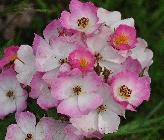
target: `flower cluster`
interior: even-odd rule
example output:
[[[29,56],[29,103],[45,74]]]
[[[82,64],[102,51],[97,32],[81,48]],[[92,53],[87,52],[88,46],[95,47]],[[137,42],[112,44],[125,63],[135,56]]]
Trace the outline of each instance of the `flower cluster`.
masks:
[[[49,23],[43,32],[43,37],[36,34],[35,35],[32,47],[28,45],[12,46],[4,50],[4,56],[0,61],[0,66],[2,70],[0,77],[0,119],[2,119],[10,113],[16,112],[16,120],[17,124],[11,124],[8,128],[5,140],[82,140],[85,138],[95,137],[101,139],[104,134],[112,133],[117,131],[120,123],[120,116],[125,117],[125,110],[136,111],[138,106],[144,101],[148,101],[150,96],[150,84],[151,80],[148,74],[148,70],[153,61],[152,60],[153,55],[152,50],[148,49],[146,41],[137,37],[136,31],[133,18],[121,19],[121,14],[117,11],[108,11],[102,8],[96,7],[93,3],[89,2],[83,3],[77,0],[71,0],[69,7],[70,12],[63,11],[60,18]],[[36,100],[38,105],[46,111],[50,108],[57,108],[57,112],[67,117],[68,121],[61,121],[46,117],[43,117],[36,125],[36,119],[33,113],[29,112],[21,112],[26,110],[28,96]],[[31,87],[28,91],[26,87]]]

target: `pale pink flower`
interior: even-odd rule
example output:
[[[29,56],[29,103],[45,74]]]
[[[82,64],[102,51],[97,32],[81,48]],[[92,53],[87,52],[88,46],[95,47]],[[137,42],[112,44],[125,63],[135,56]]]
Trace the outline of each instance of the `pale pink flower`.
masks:
[[[70,120],[73,126],[79,130],[86,132],[86,133],[98,131],[102,134],[112,133],[116,131],[117,131],[118,127],[120,123],[120,118],[118,115],[126,116],[125,115],[125,110],[118,104],[114,101],[110,93],[110,91],[109,86],[104,84],[99,90],[99,92],[103,98],[104,101],[96,110],[89,112],[89,114],[78,117],[72,117]]]
[[[33,43],[37,46],[36,57],[36,64],[37,70],[41,72],[46,72],[55,69],[55,68],[59,68],[62,64],[67,63],[67,59],[69,54],[70,53],[77,48],[77,46],[71,43],[69,43],[64,40],[60,38],[52,39],[50,42],[50,44],[46,42],[43,38],[37,35],[35,35],[35,41],[37,42]]]
[[[75,69],[73,70],[64,76],[61,76],[55,80],[52,84],[51,89],[52,89],[51,92],[56,99],[61,101],[57,108],[58,112],[59,113],[71,116],[77,116],[88,113],[90,111],[96,108],[102,103],[102,99],[100,95],[98,93],[97,95],[97,90],[101,83],[101,79],[93,72],[87,73],[87,75],[82,75],[82,73],[77,69]]]
[[[5,140],[57,140],[54,137],[54,121],[52,119],[45,117],[43,117],[36,125],[36,119],[34,114],[30,112],[21,112],[16,114],[16,120],[17,124],[12,124],[8,127],[6,135]]]
[[[82,40],[84,40],[82,34],[80,32],[73,30],[69,30],[63,27],[60,22],[59,20],[53,20],[53,21],[49,23],[46,27],[43,32],[44,37],[47,42],[50,42],[51,39],[58,38],[63,38],[65,41],[76,44],[77,45],[84,45],[84,41]],[[35,44],[36,41],[34,40],[33,46],[37,46]]]
[[[111,85],[112,94],[114,98],[120,105],[126,109],[133,111],[135,111],[138,106],[145,100],[148,101],[150,96],[150,79],[148,76],[140,77],[139,76],[137,73],[133,72],[130,72],[125,71],[121,72],[112,77],[113,78],[109,81],[110,87]]]
[[[147,42],[143,39],[139,38],[137,40],[136,47],[130,51],[132,51],[131,57],[134,59],[136,59],[140,62],[143,69],[146,68],[148,68],[153,62],[152,57],[153,59],[153,52],[149,49],[148,48]]]
[[[50,86],[42,79],[43,73],[38,73],[40,72],[36,73],[33,77],[32,81],[31,82],[31,93],[30,91],[29,96],[33,98],[33,99],[37,99],[37,104],[43,109],[48,110],[49,108],[56,107],[58,105],[58,101],[51,95]]]
[[[0,119],[2,119],[7,115],[16,111],[18,112],[22,111],[27,108],[25,107],[27,106],[26,104],[27,94],[21,87],[19,83],[16,78],[16,75],[14,71],[10,69],[10,70],[5,71],[0,74]]]
[[[123,61],[124,62],[127,56],[126,55],[124,56],[121,55],[120,52],[119,52],[109,45],[108,40],[109,36],[112,34],[111,30],[107,27],[103,26],[100,31],[94,36],[90,37],[87,38],[87,45],[90,50],[94,55],[95,56],[97,61],[101,67],[104,67],[110,70],[112,71],[110,72],[116,73],[120,68],[121,70],[120,65]]]
[[[15,59],[16,61],[17,56],[17,52],[19,48],[18,46],[13,45],[9,47],[4,49],[4,54],[2,58],[0,60],[0,68],[5,69],[9,67],[13,66]]]
[[[14,63],[15,63],[15,68],[14,66],[16,73],[17,71],[17,75],[16,76],[19,82],[25,85],[30,85],[32,79],[34,74],[35,74],[36,70],[35,61],[35,56],[34,56],[32,47],[27,45],[21,45],[17,53],[17,58]]]
[[[136,32],[135,28],[130,26],[121,24],[118,28],[116,28],[115,32],[111,35],[110,40],[111,46],[116,49],[119,50],[128,50],[134,48],[136,43]]]
[[[83,32],[87,34],[93,33],[100,25],[96,22],[98,22],[97,11],[97,7],[95,7],[93,3],[89,2],[83,3],[78,0],[71,0],[69,7],[70,11],[71,12],[63,11],[61,14],[60,21],[63,27],[64,27],[68,29],[73,29],[78,31]]]
[[[93,54],[85,47],[81,47],[71,53],[69,55],[68,60],[71,65],[73,68],[77,68],[81,70],[83,72],[85,72],[92,71],[94,67],[94,65],[96,61],[96,60]]]

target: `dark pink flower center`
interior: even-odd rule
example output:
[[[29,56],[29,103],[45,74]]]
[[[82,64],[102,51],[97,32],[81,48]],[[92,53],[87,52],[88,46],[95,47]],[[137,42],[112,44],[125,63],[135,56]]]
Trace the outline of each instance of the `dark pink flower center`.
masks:
[[[82,68],[86,68],[87,67],[89,63],[86,58],[81,58],[79,64],[80,62],[80,67]]]
[[[127,44],[129,43],[129,39],[128,36],[123,33],[121,35],[115,36],[114,41],[115,46],[116,45]]]

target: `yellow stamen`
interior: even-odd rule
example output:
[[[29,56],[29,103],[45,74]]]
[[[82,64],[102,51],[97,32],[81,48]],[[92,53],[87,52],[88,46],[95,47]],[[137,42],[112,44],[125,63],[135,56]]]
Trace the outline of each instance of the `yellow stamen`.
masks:
[[[128,44],[129,43],[129,39],[127,35],[126,37],[126,35],[122,33],[121,35],[115,37],[114,42],[114,44],[118,45],[123,44]]]
[[[119,97],[120,95],[123,99],[127,99],[130,98],[131,94],[132,94],[132,90],[127,87],[127,86],[124,85],[120,87],[119,92]]]
[[[81,58],[80,61],[80,67],[82,68],[86,68],[87,67],[89,63],[85,58]]]

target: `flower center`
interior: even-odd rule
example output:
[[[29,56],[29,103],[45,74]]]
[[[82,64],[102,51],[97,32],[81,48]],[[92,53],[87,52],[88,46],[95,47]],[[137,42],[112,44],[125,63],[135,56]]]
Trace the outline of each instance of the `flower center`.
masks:
[[[120,35],[115,37],[114,43],[117,45],[124,44],[128,44],[129,40],[128,36],[127,36],[123,33]]]
[[[103,60],[101,59],[103,58],[102,55],[99,53],[95,53],[95,57],[97,61]]]
[[[27,134],[25,140],[34,140],[32,138],[32,134]]]
[[[79,27],[83,29],[86,28],[89,23],[89,19],[84,17],[80,18],[82,19],[78,19],[77,23]]]
[[[102,105],[97,108],[97,112],[100,113],[106,112],[106,108],[107,110],[106,105]]]
[[[14,97],[14,92],[10,90],[6,93],[6,96],[10,98],[13,97]]]
[[[78,85],[74,87],[73,90],[74,94],[76,95],[80,95],[80,94],[82,90],[80,86]]]
[[[132,92],[132,90],[127,87],[128,86],[122,85],[119,90],[119,94],[123,99],[127,99],[131,96]]]
[[[82,68],[86,68],[87,67],[89,63],[85,58],[81,58],[80,61],[80,67]]]
[[[67,63],[67,58],[63,59],[62,57],[60,60],[59,58],[59,64],[62,65],[62,64]]]

